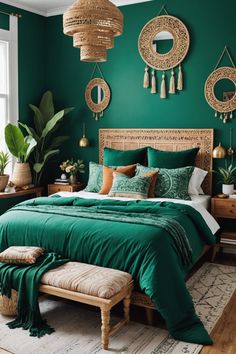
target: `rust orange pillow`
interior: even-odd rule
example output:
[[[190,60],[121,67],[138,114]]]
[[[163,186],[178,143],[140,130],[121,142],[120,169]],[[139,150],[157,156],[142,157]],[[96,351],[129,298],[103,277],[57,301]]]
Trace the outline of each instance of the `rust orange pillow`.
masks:
[[[151,181],[148,193],[148,198],[154,198],[156,197],[155,193],[155,189],[157,181],[158,176],[158,172],[149,172],[140,174],[142,176],[147,176],[151,177]]]
[[[113,180],[113,172],[118,172],[126,175],[131,177],[134,176],[136,167],[136,164],[125,166],[114,168],[106,166],[103,166],[103,182],[100,192],[99,190],[99,194],[108,194],[112,186]]]

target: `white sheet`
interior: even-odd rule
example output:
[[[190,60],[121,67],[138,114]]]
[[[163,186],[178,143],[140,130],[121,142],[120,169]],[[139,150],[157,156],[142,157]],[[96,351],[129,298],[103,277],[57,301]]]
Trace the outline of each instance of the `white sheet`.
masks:
[[[191,206],[195,209],[201,214],[208,226],[214,235],[219,229],[221,227],[207,210],[209,204],[210,198],[210,196],[204,195],[199,195],[197,196],[191,196],[192,200],[190,201],[182,200],[178,199],[158,198],[149,198],[148,201],[156,202],[165,201],[176,203],[186,204]],[[77,192],[60,192],[55,194],[62,196],[63,197],[78,197],[88,199],[106,199],[111,198],[107,196],[109,195],[101,195],[97,193],[86,192],[84,191],[81,191]],[[125,200],[134,200],[136,199],[128,198],[112,198],[110,199]]]

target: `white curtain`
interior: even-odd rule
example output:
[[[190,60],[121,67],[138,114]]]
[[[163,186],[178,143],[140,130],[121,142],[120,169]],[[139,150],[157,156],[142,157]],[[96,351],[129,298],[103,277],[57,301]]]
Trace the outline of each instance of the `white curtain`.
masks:
[[[4,134],[4,129],[7,123],[17,124],[18,120],[18,18],[15,16],[10,16],[9,21],[9,30],[0,29],[0,150],[7,150],[5,143]],[[11,165],[10,163],[6,172],[10,174],[12,173],[13,165],[13,159]]]

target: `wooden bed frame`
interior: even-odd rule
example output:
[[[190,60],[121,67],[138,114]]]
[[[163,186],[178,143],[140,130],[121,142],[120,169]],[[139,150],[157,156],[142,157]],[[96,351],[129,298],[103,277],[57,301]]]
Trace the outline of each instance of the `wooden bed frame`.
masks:
[[[199,152],[197,156],[195,165],[198,167],[208,171],[208,173],[202,186],[205,194],[212,195],[212,155],[214,139],[214,129],[99,129],[99,162],[103,163],[103,152],[105,147],[122,150],[135,149],[150,146],[161,150],[178,151],[199,147]],[[147,319],[149,324],[152,324],[153,310],[156,309],[149,296],[139,292],[133,292],[131,302],[132,304],[146,308]],[[208,251],[210,247],[206,246],[200,258]]]

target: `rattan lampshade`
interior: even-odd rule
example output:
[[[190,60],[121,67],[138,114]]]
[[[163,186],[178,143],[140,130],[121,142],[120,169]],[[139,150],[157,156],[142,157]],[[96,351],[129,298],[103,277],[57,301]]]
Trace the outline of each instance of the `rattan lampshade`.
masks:
[[[109,0],[76,0],[74,4],[64,13],[63,20],[64,34],[71,36],[73,36],[73,46],[81,49],[80,57],[81,61],[94,62],[101,62],[106,61],[107,57],[106,50],[114,47],[114,36],[118,36],[122,34],[123,30],[123,15],[119,9]]]

